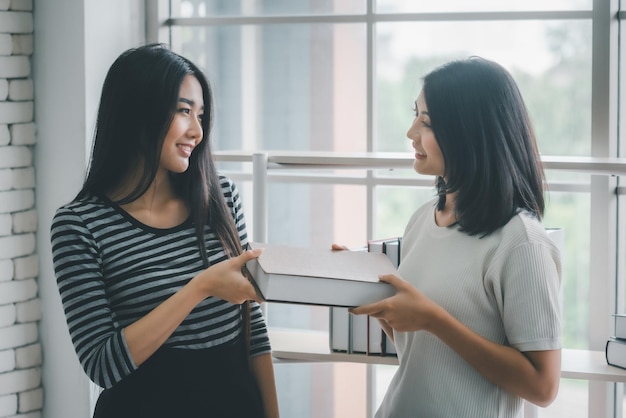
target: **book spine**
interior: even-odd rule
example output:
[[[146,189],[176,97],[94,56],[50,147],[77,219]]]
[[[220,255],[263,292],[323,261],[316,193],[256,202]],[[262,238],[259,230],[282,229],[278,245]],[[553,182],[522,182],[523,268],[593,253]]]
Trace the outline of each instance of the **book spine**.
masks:
[[[400,263],[402,237],[398,237],[391,240],[385,241],[383,244],[383,252],[388,256],[397,269]],[[381,356],[397,356],[397,353],[395,349],[395,346],[381,326],[381,330],[382,334],[381,339]]]

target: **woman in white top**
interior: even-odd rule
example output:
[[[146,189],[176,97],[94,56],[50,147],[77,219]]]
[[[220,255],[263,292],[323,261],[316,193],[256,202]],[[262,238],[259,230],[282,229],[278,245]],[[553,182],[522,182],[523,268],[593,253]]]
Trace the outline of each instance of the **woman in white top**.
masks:
[[[414,167],[417,173],[436,176],[438,196],[415,212],[406,227],[398,276],[387,275],[380,278],[397,288],[397,294],[379,302],[352,309],[352,314],[369,314],[379,319],[386,331],[395,341],[399,358],[399,366],[376,417],[520,417],[524,399],[540,406],[548,406],[555,398],[559,387],[561,350],[560,306],[558,298],[561,273],[560,254],[540,223],[544,208],[544,176],[532,128],[525,105],[515,82],[507,71],[496,63],[476,57],[444,64],[427,75],[415,104],[415,118],[407,134],[415,151]]]

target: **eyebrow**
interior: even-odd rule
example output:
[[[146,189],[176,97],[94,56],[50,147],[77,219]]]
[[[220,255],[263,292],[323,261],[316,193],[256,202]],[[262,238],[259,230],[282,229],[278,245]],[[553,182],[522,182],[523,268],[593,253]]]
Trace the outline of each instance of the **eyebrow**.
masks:
[[[428,116],[430,116],[428,111],[421,111],[418,113]],[[415,109],[419,110],[419,107],[416,100],[414,103]]]
[[[193,106],[195,105],[195,101],[185,98],[182,97],[178,99],[178,102],[181,102],[187,104],[191,106]],[[204,109],[204,106],[202,106],[202,109]]]

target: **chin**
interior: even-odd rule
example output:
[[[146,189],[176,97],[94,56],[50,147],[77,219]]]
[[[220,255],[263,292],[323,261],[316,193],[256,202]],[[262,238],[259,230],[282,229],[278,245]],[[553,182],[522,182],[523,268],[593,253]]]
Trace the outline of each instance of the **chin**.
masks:
[[[181,174],[185,172],[189,169],[189,165],[185,166],[174,167],[169,170],[172,173],[177,174]]]
[[[425,175],[432,174],[430,173],[429,173],[427,169],[425,170],[426,169],[422,166],[416,161],[413,165],[414,171],[418,173],[418,174]]]

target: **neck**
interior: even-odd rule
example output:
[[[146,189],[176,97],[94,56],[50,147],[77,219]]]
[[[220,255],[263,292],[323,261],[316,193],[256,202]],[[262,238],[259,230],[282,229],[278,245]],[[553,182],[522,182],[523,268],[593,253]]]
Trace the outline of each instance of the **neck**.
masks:
[[[144,207],[151,207],[153,204],[169,200],[175,197],[170,183],[169,176],[165,173],[158,172],[152,182],[152,183],[145,192],[134,201],[131,203],[138,203]],[[130,195],[131,192],[137,187],[139,180],[133,177],[128,179],[123,185],[108,193],[108,197],[114,201],[118,201]]]
[[[131,203],[140,208],[150,210],[153,208],[161,206],[176,198],[167,175],[161,175],[159,172],[152,183],[143,195]]]
[[[446,194],[446,201],[445,206],[443,210],[436,210],[435,215],[435,220],[438,226],[445,227],[450,226],[456,223],[457,221],[455,206],[455,194],[453,193],[451,194]]]

